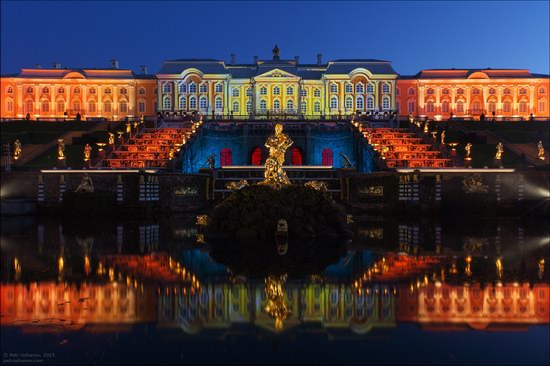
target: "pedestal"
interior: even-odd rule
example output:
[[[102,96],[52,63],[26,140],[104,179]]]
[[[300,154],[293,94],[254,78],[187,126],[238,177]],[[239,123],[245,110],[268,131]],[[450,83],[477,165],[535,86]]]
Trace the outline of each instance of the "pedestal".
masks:
[[[100,150],[102,151],[98,151],[98,158],[104,159],[105,157],[105,150]]]
[[[465,159],[464,161],[464,165],[467,169],[468,168],[472,167],[472,159]]]
[[[60,169],[66,169],[66,159],[58,159],[57,162],[57,168]]]
[[[89,161],[84,161],[84,168],[89,169],[91,168],[91,160],[87,160]]]
[[[502,160],[500,159],[494,159],[494,167],[497,168],[502,168],[503,166],[502,164]]]

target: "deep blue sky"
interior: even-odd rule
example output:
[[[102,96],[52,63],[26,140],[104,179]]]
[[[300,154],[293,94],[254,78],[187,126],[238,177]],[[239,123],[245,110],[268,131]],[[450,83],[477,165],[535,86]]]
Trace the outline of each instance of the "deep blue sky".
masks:
[[[397,2],[333,2],[329,1],[289,2],[248,2],[120,1],[32,2],[3,0],[1,6],[1,73],[13,73],[24,67],[34,67],[35,62],[49,68],[52,61],[58,61],[65,67],[107,67],[110,58],[119,58],[120,67],[138,69],[139,65],[147,65],[150,72],[157,72],[163,60],[178,58],[214,58],[229,61],[231,53],[237,53],[237,62],[252,62],[253,57],[270,58],[273,44],[279,44],[282,58],[292,58],[298,54],[302,63],[315,62],[317,53],[323,53],[323,60],[342,58],[374,58],[391,60],[396,71],[402,74],[413,74],[424,68],[484,68],[527,68],[536,73],[550,73],[549,1],[507,1]]]

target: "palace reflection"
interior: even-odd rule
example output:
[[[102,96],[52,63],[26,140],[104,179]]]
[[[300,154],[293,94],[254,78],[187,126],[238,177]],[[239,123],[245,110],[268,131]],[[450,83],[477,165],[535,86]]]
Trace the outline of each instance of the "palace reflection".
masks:
[[[467,231],[460,237],[453,236],[454,244],[448,247],[445,236],[454,229],[435,225],[429,230],[414,223],[371,223],[357,227],[355,240],[348,245],[347,253],[320,273],[308,273],[288,278],[284,287],[286,303],[290,312],[281,329],[276,329],[274,321],[265,310],[267,303],[264,280],[252,276],[244,277],[211,259],[208,245],[198,245],[192,240],[198,233],[193,225],[176,228],[170,231],[175,242],[167,246],[171,239],[161,237],[141,223],[113,225],[105,243],[98,237],[72,233],[70,228],[47,224],[37,231],[36,240],[3,234],[1,301],[1,327],[17,327],[26,332],[36,333],[57,331],[114,332],[131,332],[135,324],[152,324],[161,329],[176,329],[191,335],[225,332],[244,325],[282,333],[293,328],[310,325],[323,332],[346,331],[358,336],[380,328],[392,328],[402,323],[415,323],[425,330],[524,330],[533,325],[550,323],[550,287],[548,283],[548,243],[528,226],[498,225],[474,237]],[[509,232],[521,232],[521,237],[497,236]],[[387,226],[397,226],[399,231]]]

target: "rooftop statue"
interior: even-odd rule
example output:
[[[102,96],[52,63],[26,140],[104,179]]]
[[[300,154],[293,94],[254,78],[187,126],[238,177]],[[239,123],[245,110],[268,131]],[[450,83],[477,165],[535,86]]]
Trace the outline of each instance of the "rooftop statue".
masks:
[[[265,167],[264,180],[259,184],[270,185],[276,188],[286,185],[291,185],[290,181],[282,167],[284,163],[286,150],[294,143],[289,137],[289,136],[283,133],[283,125],[277,124],[275,127],[275,134],[269,136],[265,144],[265,145],[269,150],[269,156],[266,161]]]

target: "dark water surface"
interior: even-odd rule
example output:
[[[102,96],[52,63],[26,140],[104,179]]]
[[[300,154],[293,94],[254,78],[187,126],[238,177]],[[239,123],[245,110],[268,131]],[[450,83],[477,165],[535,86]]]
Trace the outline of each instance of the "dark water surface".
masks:
[[[309,242],[267,243],[204,242],[194,216],[144,221],[82,220],[77,219],[19,217],[1,219],[1,351],[3,364],[84,364],[95,363],[152,364],[256,363],[377,364],[393,363],[434,364],[550,364],[549,223],[534,219],[443,219],[439,220],[355,218],[353,240],[346,243],[318,240]]]

